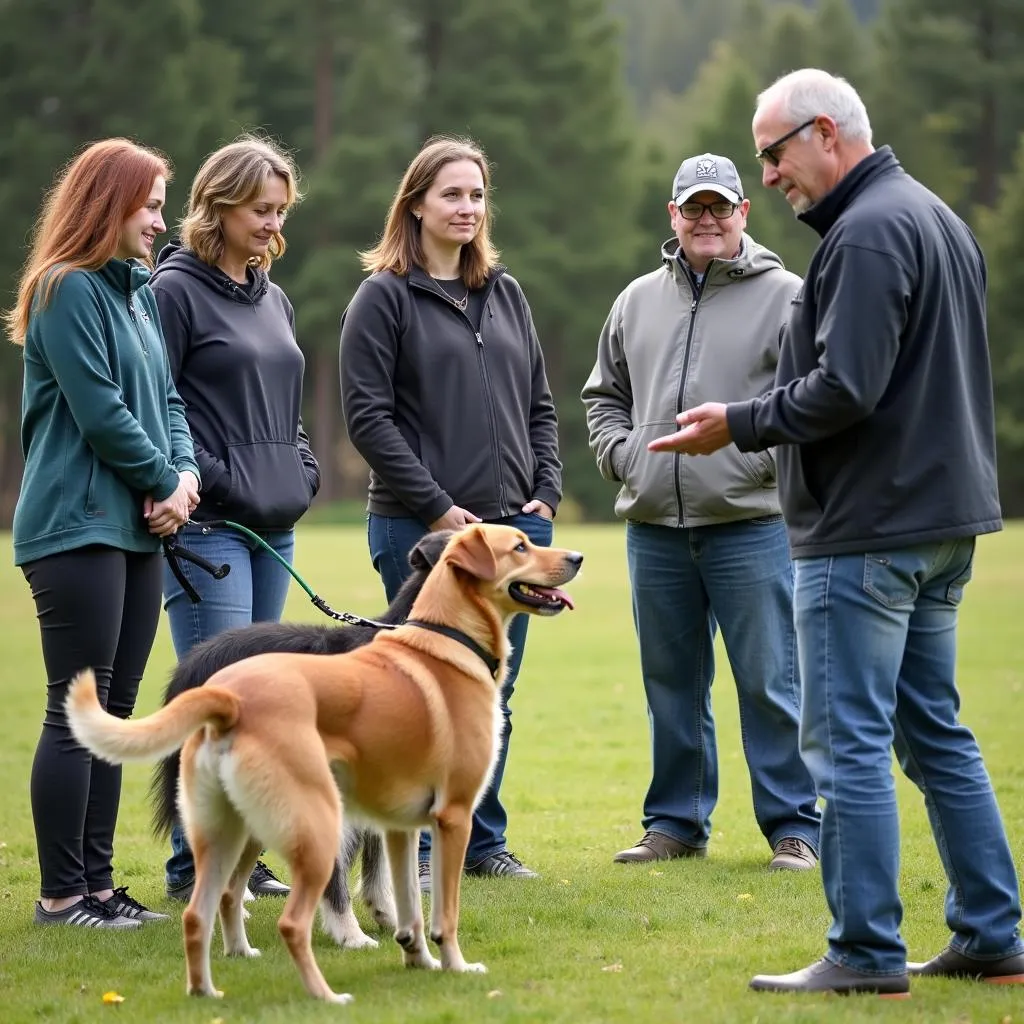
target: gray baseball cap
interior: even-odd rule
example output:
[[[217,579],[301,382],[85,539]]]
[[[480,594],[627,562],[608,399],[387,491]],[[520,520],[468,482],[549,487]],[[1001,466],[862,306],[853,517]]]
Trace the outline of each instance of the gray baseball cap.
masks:
[[[674,177],[672,192],[673,201],[679,206],[691,196],[702,191],[715,191],[731,202],[737,204],[741,203],[744,197],[742,184],[734,163],[727,158],[708,153],[685,159]]]

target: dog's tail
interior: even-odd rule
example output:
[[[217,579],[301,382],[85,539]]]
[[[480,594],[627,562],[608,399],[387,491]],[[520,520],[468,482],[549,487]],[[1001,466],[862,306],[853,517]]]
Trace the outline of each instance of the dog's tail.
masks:
[[[152,760],[165,757],[182,746],[191,734],[205,725],[213,725],[219,732],[229,729],[237,722],[239,714],[239,699],[231,692],[216,686],[207,686],[187,692],[150,716],[134,721],[119,719],[104,710],[98,700],[94,672],[88,668],[74,678],[64,705],[71,730],[77,741],[95,755],[108,762],[118,764],[134,760]]]

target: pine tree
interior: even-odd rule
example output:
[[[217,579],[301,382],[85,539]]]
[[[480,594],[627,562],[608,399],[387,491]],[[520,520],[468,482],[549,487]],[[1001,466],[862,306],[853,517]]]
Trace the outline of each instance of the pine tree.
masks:
[[[1000,486],[1004,515],[1013,516],[1024,515],[1024,290],[1021,286],[1020,268],[1024,263],[1024,132],[1019,139],[1014,167],[1004,180],[1001,199],[993,211],[986,211],[979,224],[979,236],[986,254],[989,273],[989,337],[995,393]]]
[[[566,491],[594,514],[607,515],[612,498],[597,476],[588,447],[584,411],[578,395],[593,363],[598,335],[609,306],[632,270],[637,237],[635,155],[619,65],[617,32],[601,0],[463,0],[446,6],[447,21],[441,34],[432,20],[437,7],[420,8],[417,37],[423,80],[420,119],[423,137],[439,131],[471,135],[482,145],[493,163],[496,208],[495,239],[512,274],[522,283],[534,315],[558,409]]]
[[[898,155],[910,171],[965,213],[974,204],[993,206],[998,197],[1000,176],[1010,168],[1020,126],[1024,121],[1024,6],[1015,0],[977,0],[969,5],[957,0],[886,0],[879,25],[877,75],[871,108],[880,142],[899,141]]]
[[[8,307],[26,254],[29,232],[44,193],[58,172],[86,143],[121,134],[167,153],[178,175],[168,190],[168,218],[172,220],[184,198],[191,169],[200,154],[213,144],[237,113],[239,97],[238,60],[235,52],[199,32],[198,10],[193,0],[164,0],[142,14],[126,12],[124,4],[113,0],[8,0],[3,6],[3,30],[0,34],[0,176],[0,213],[8,242],[0,248],[1,306]],[[21,459],[14,426],[20,406],[21,362],[16,350],[9,350],[0,365],[0,407],[9,421],[0,450],[0,518],[7,522],[20,479]]]

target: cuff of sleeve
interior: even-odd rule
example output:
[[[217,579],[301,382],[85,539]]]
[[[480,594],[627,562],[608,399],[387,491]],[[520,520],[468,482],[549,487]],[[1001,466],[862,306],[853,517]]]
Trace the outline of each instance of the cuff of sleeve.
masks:
[[[545,487],[541,487],[534,490],[533,498],[543,502],[549,506],[552,510],[553,514],[556,513],[562,496],[556,491],[550,488]]]
[[[201,474],[198,466],[195,462],[187,460],[182,460],[177,462],[175,468],[179,474],[186,471],[191,472],[195,475],[197,480],[199,481],[200,491],[204,488]]]
[[[454,505],[454,501],[443,491],[428,504],[416,510],[416,515],[424,524],[428,526],[443,515]]]
[[[726,418],[732,440],[736,447],[741,451],[757,451],[764,447],[758,440],[753,423],[753,412],[757,399],[728,404],[726,408]]]
[[[155,501],[162,501],[169,497],[177,488],[179,484],[179,478],[178,471],[172,467],[168,467],[167,471],[152,491],[152,496]]]

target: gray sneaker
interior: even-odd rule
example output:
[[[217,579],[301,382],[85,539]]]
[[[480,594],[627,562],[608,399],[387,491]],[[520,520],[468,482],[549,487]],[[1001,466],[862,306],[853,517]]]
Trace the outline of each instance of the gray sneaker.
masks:
[[[153,922],[171,919],[169,915],[150,910],[132,897],[128,895],[126,886],[115,888],[112,896],[101,903],[104,907],[122,917],[143,922]]]
[[[38,900],[35,905],[34,922],[38,925],[65,925],[90,928],[115,929],[138,929],[143,921],[122,916],[91,896],[87,895],[80,901],[75,903],[61,911],[54,912],[46,911]]]

